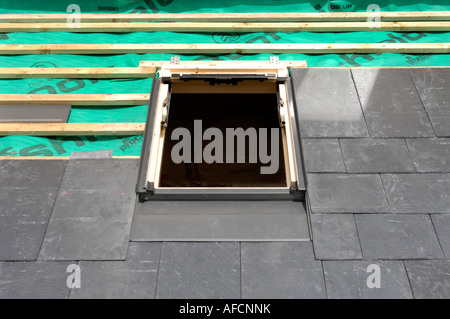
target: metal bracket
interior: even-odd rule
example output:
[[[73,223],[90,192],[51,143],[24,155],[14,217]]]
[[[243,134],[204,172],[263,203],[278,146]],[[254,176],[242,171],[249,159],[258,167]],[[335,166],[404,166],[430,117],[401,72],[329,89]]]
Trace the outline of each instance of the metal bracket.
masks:
[[[180,63],[180,56],[172,56],[170,60],[170,64],[173,65],[179,65]]]
[[[203,74],[187,73],[183,74],[177,73],[173,73],[171,79],[188,80],[192,80],[213,81],[211,82],[218,81],[225,81],[238,82],[244,80],[258,80],[277,79],[277,73],[273,73],[257,74],[259,73],[251,74],[238,74],[240,73],[232,74],[233,73],[227,74],[218,73],[210,74]]]
[[[161,126],[166,127],[167,127],[168,117],[168,106],[166,101],[163,106],[162,111]]]
[[[285,127],[286,123],[286,109],[284,101],[281,99],[280,98],[279,107],[279,111],[280,127]]]
[[[280,63],[279,57],[277,56],[270,56],[270,64],[273,65],[279,65]]]

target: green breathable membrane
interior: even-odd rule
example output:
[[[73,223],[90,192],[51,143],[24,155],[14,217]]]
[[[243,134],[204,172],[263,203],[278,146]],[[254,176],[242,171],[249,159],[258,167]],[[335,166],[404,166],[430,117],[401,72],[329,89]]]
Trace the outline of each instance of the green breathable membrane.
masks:
[[[312,0],[308,1],[296,0],[254,0],[250,1],[232,0],[198,0],[194,1],[178,0],[152,0],[138,1],[116,0],[63,0],[53,1],[31,0],[14,1],[2,0],[0,4],[0,13],[61,13],[66,12],[69,5],[75,3],[79,5],[83,12],[118,12],[125,13],[139,11],[170,13],[222,12],[315,12],[320,10],[329,11],[365,11],[370,4],[375,3],[387,11],[428,11],[449,10],[450,4],[445,0],[423,0],[414,2],[410,0],[380,0],[376,1],[350,0]]]
[[[449,42],[449,32],[435,33],[358,32],[338,33],[278,33],[208,33],[204,34],[163,32],[147,33],[20,33],[0,34],[0,44],[130,43],[315,43],[374,43],[379,42],[402,43],[430,43]],[[263,0],[242,2],[234,0],[218,1],[152,0],[141,1],[107,0],[77,1],[83,13],[173,13],[228,12],[278,12],[365,11],[373,1],[289,1]],[[0,156],[68,156],[73,152],[83,152],[112,149],[115,156],[127,156],[140,155],[142,143],[142,136],[121,137],[0,137]],[[0,94],[91,94],[150,93],[152,79],[112,79],[108,80],[56,79],[10,79],[0,81]],[[172,54],[125,54],[123,55],[42,55],[0,56],[0,67],[137,67],[140,61],[149,60],[169,61]],[[331,67],[432,66],[450,66],[450,58],[449,54],[427,55],[379,54],[346,55],[332,54],[323,55],[279,54],[280,60],[305,60],[310,67]],[[69,123],[97,123],[146,122],[147,105],[140,106],[120,106],[114,107],[94,106],[73,107]],[[68,6],[76,1],[43,1],[29,0],[17,2],[0,0],[0,13],[65,13]],[[450,3],[446,1],[421,1],[412,5],[410,0],[401,1],[376,1],[383,11],[435,11],[450,10]],[[181,55],[182,61],[199,60],[257,60],[268,61],[271,54],[239,55]]]

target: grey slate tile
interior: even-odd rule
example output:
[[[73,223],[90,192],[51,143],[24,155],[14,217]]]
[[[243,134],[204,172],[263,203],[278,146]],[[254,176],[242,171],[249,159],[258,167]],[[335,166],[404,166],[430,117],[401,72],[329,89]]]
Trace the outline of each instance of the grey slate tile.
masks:
[[[306,170],[308,173],[323,172],[345,172],[344,164],[338,139],[303,139],[302,141]]]
[[[36,188],[42,187],[55,188],[59,187],[67,165],[67,161],[53,160],[35,160],[31,161],[25,160],[5,160],[0,162],[0,176],[2,176],[2,187],[13,187]]]
[[[113,220],[101,218],[76,218],[74,219],[67,218],[63,219],[52,219],[49,225],[39,257],[40,260],[125,260],[128,243],[130,235],[132,219],[124,220]]]
[[[143,203],[137,203],[135,214],[132,236],[132,241],[247,241],[310,240],[309,228],[306,211],[303,203],[287,201],[160,201],[152,201]]]
[[[72,263],[68,262],[6,262],[0,264],[0,299],[68,299],[70,290],[67,286],[67,279],[70,274],[66,273],[67,267]]]
[[[0,216],[4,216],[22,218],[27,221],[48,221],[51,214],[54,202],[56,199],[59,188],[59,185],[54,187],[14,187],[0,186]]]
[[[436,138],[434,139],[408,139],[406,140],[415,165],[418,172],[439,173],[446,173],[450,172],[450,138]]]
[[[296,93],[296,99],[301,132],[304,138],[319,137],[368,137],[368,133],[354,84],[352,80],[350,71],[345,69],[291,69],[291,75],[293,79],[293,86]]]
[[[53,123],[67,123],[69,117],[71,112],[71,105],[48,105],[43,104],[33,105],[24,104],[20,105],[0,105],[0,123]]]
[[[70,161],[64,176],[63,183],[61,187],[61,194],[67,193],[73,196],[84,193],[92,194],[102,190],[111,192],[116,191],[119,195],[123,196],[118,190],[113,188],[118,185],[125,189],[132,184],[136,184],[137,174],[135,167],[139,165],[139,160],[133,159],[79,159]],[[117,200],[121,205],[122,197],[117,198],[114,196],[110,200]],[[130,195],[126,191],[125,195]]]
[[[371,137],[431,137],[436,136],[423,106],[410,75],[407,69],[353,69],[352,71],[357,89],[361,102],[365,117]]]
[[[328,299],[412,299],[413,297],[404,265],[402,261],[387,261],[374,260],[370,261],[325,261],[323,263],[327,289]],[[379,266],[380,272],[380,288],[369,288],[367,282],[371,282],[369,276],[374,273],[368,266],[373,265]]]
[[[321,262],[314,259],[314,255],[311,243],[291,243],[282,242],[278,243],[241,243],[242,269],[242,297],[246,299],[317,299],[326,298],[326,294],[322,267]]]
[[[54,160],[50,161],[36,160],[30,161],[13,160],[15,161],[0,161],[0,166],[2,181],[0,188],[0,261],[29,261],[36,260],[38,256],[56,197],[66,167],[67,161]]]
[[[0,216],[0,261],[33,261],[37,259],[42,242],[44,237],[48,222],[44,221],[27,221],[22,218],[14,216]]]
[[[423,214],[411,215],[371,214],[365,215],[355,215],[356,223],[364,258],[369,259],[429,259],[444,258],[429,215]]]
[[[144,215],[140,214],[136,216],[132,236],[132,241],[293,241],[309,241],[310,237],[307,217],[306,212],[301,213],[299,208],[298,214],[252,214],[246,213],[241,215],[227,214],[222,215],[218,214],[211,215],[205,214],[199,214],[195,215],[189,214],[172,214],[168,215],[154,214]]]
[[[322,174],[308,174],[309,186],[308,192],[311,204],[312,213],[361,213],[388,212],[389,209],[379,175]]]
[[[110,183],[96,189],[83,188],[82,182],[78,187],[74,186],[67,187],[65,180],[57,197],[52,218],[52,219],[75,218],[93,218],[116,219],[120,220],[129,219],[132,215],[127,213],[131,206],[135,204],[135,194],[131,187],[132,183],[119,183],[121,182]],[[130,173],[134,173],[134,167],[124,167],[124,171],[128,171]]]
[[[386,173],[409,172],[415,172],[415,168],[410,156],[406,143],[403,139],[340,139],[345,165],[347,172],[354,173]]]
[[[135,186],[139,161],[126,159],[84,159],[70,161],[60,189],[39,258],[43,260],[124,260],[126,256],[127,246],[131,230],[132,219],[136,197]]]
[[[155,297],[157,274],[159,266],[161,243],[131,243],[129,249],[128,256],[126,261],[112,261],[80,262],[81,284],[81,289],[72,289],[70,296],[71,299],[149,299]]]
[[[138,203],[136,209],[136,213],[142,212],[143,215],[168,215],[172,214],[177,215],[196,215],[200,214],[209,215],[241,215],[246,213],[253,214],[296,214],[305,212],[303,205],[301,203],[290,201],[186,201],[170,200],[164,201],[151,201],[143,203]]]
[[[434,227],[436,231],[438,238],[444,253],[445,257],[450,259],[450,215],[433,215],[431,216],[433,223]]]
[[[417,299],[450,299],[450,261],[441,261],[431,260],[429,261],[405,261],[406,267],[411,284],[414,296]]]
[[[159,265],[160,258],[160,254],[162,247],[161,243],[130,243],[128,249],[127,257],[125,262],[131,262],[148,263],[151,268],[156,269]]]
[[[450,213],[450,174],[382,174],[382,179],[392,212],[399,213]]]
[[[165,242],[162,247],[160,267],[157,286],[157,299],[235,299],[240,298],[240,266],[239,243],[175,243]]]
[[[362,259],[361,249],[353,215],[349,214],[344,215],[342,214],[313,214],[311,217],[315,255],[317,259],[326,260]]]
[[[415,84],[418,92],[426,109],[437,136],[442,137],[450,137],[450,69],[446,68],[436,68],[422,69],[411,69],[410,73]]]
[[[34,188],[30,187],[12,188],[0,187],[0,260],[5,261],[26,260],[31,261],[37,259],[39,252],[51,214],[52,209],[58,190],[58,186],[52,187],[40,187]]]

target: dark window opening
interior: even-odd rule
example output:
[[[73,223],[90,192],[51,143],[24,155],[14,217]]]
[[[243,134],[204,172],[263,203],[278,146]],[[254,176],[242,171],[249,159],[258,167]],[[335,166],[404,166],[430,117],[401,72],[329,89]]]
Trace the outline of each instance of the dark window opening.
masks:
[[[160,187],[287,187],[285,159],[283,148],[282,136],[279,123],[278,100],[277,94],[273,93],[221,94],[172,93],[171,97],[168,124],[165,135],[161,166]],[[257,163],[249,163],[249,139],[246,137],[246,163],[237,163],[237,144],[235,139],[235,158],[234,163],[226,163],[226,132],[227,128],[241,128],[245,130],[249,128],[255,128],[258,133],[260,128],[268,129],[267,153],[272,154],[270,128],[279,128],[279,167],[275,174],[261,174],[260,168],[271,164],[269,163],[262,163],[257,155]],[[180,141],[171,139],[172,132],[179,127],[187,128],[194,138],[194,120],[202,120],[202,133],[209,128],[218,128],[223,133],[223,153],[224,163],[215,163],[209,164],[204,162],[195,164],[191,153],[191,163],[183,163],[177,164],[172,161],[171,154],[172,148]],[[202,142],[203,148],[212,141],[207,140]],[[194,142],[192,137],[191,142],[192,151]]]

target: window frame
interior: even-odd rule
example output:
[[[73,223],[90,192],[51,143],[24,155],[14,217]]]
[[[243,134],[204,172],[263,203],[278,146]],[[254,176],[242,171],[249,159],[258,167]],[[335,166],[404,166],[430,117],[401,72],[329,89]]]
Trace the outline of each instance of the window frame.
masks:
[[[288,70],[285,66],[267,64],[238,66],[214,64],[210,65],[193,65],[163,65],[159,72],[159,77],[153,78],[153,83],[142,152],[137,191],[141,202],[148,200],[284,200],[303,200],[305,191],[305,180],[302,153],[295,110],[295,102]],[[262,85],[251,85],[251,81],[263,81],[275,86],[278,96],[278,106],[281,126],[286,175],[286,187],[161,187],[159,184],[167,118],[170,112],[170,100],[172,89],[178,83],[188,83],[192,81],[209,79],[237,79],[247,84],[248,88],[239,88],[246,93],[262,92]],[[217,89],[221,91],[228,90],[218,85]],[[236,93],[236,86],[230,92]]]

